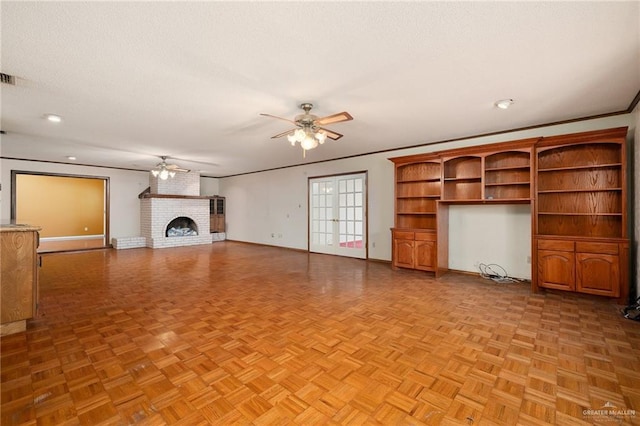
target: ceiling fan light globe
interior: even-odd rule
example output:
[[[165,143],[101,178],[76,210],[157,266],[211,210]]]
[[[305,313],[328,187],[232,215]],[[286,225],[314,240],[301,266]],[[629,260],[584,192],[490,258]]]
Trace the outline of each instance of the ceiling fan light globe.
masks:
[[[173,178],[175,177],[176,173],[175,171],[170,171],[169,174],[170,177]]]
[[[297,140],[295,134],[291,134],[287,135],[288,142],[290,142],[292,146],[295,146],[295,144]]]
[[[166,169],[162,169],[164,170],[160,171],[159,176],[160,179],[165,180],[169,177],[169,173]]]
[[[297,129],[294,134],[295,137],[298,142],[302,143],[304,140],[306,136],[306,132],[302,129]]]
[[[326,133],[322,132],[317,132],[315,135],[315,137],[318,141],[321,145],[322,144],[325,142],[326,138]]]
[[[318,141],[313,137],[306,137],[301,143],[302,148],[305,150],[309,150],[314,148],[318,146]]]
[[[151,171],[151,172],[153,176],[154,177],[158,177],[158,176],[160,172],[158,170],[154,169],[152,170]]]

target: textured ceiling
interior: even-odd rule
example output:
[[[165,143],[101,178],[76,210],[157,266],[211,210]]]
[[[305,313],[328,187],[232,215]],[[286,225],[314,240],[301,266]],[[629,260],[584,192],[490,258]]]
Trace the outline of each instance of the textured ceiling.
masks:
[[[154,166],[161,154],[174,158],[170,161],[210,176],[224,176],[342,157],[627,110],[640,89],[640,2],[116,2],[1,2],[1,72],[17,76],[16,86],[2,85],[2,157],[64,162],[72,154],[78,163],[145,170]],[[319,117],[347,110],[355,120],[326,127],[346,135],[338,141],[330,141],[302,157],[302,150],[272,136],[291,127],[289,123],[260,116],[264,112],[293,119],[301,102],[312,102]],[[516,100],[509,110],[499,110],[492,104],[503,97]],[[55,125],[43,119],[45,113],[60,114],[64,122]]]

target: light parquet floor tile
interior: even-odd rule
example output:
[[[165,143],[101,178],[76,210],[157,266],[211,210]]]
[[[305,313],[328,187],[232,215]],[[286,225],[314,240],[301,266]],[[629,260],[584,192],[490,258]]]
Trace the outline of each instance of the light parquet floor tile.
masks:
[[[28,331],[0,338],[1,425],[80,425],[361,425],[533,425],[640,424],[640,324],[621,318],[617,306],[603,299],[558,292],[531,294],[526,284],[499,284],[468,275],[449,274],[438,280],[423,272],[391,269],[387,264],[226,241],[209,245],[168,249],[103,250],[42,255],[39,316],[28,322]],[[589,412],[606,408],[625,411],[623,415],[605,417]]]

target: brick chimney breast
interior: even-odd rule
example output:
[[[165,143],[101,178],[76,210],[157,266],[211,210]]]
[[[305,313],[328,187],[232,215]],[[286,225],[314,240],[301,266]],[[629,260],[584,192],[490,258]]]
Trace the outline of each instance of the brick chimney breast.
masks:
[[[150,172],[150,193],[140,199],[141,206],[140,213],[141,232],[146,241],[146,247],[153,248],[161,248],[202,244],[210,244],[212,240],[210,229],[210,205],[208,197],[200,196],[200,176],[198,172],[176,172],[175,177],[164,180],[154,177]],[[187,218],[194,222],[198,231],[198,235],[178,236],[166,236],[166,230],[171,221],[179,217]]]
[[[190,196],[200,196],[200,176],[199,172],[176,172],[175,177],[164,180],[155,177],[149,172],[150,188],[150,192],[153,194]]]

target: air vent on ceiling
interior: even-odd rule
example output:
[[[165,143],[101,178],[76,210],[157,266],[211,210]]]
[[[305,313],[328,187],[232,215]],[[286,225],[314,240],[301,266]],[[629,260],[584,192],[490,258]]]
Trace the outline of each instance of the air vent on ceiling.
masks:
[[[0,73],[0,83],[5,84],[15,85],[15,76],[3,73]]]

